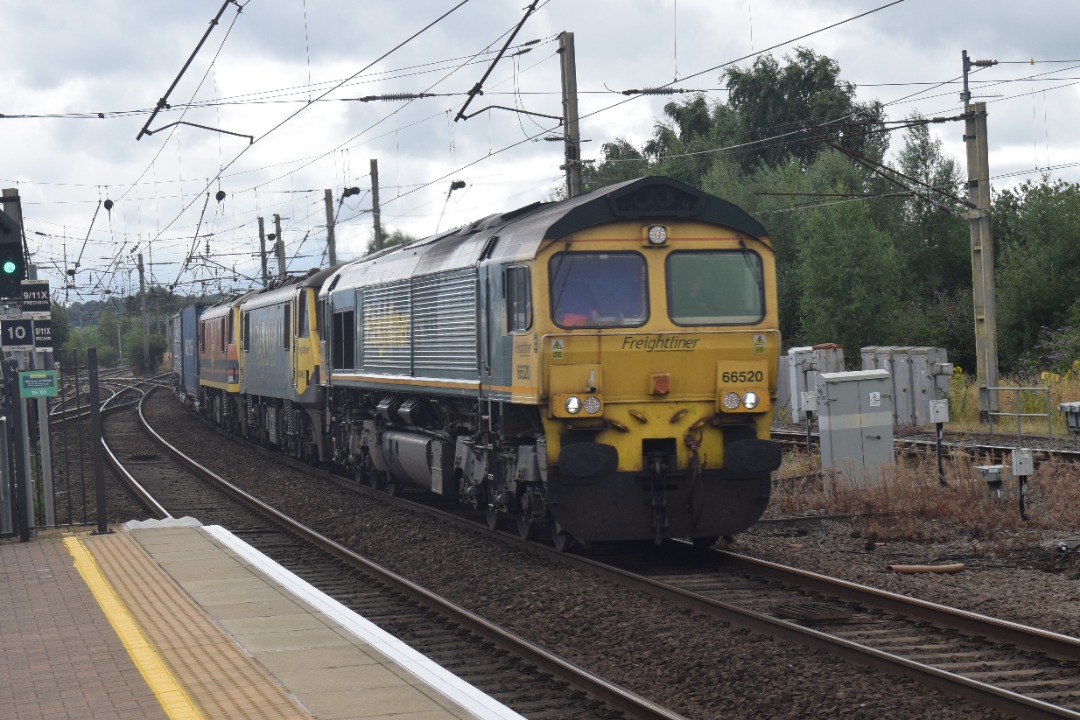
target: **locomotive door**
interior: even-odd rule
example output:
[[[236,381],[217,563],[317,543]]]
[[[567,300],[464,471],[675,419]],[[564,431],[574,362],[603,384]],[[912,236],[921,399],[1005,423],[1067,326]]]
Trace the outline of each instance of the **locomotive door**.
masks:
[[[479,270],[479,305],[482,309],[482,319],[479,336],[480,346],[480,372],[482,396],[490,398],[495,394],[509,393],[512,383],[510,375],[512,348],[512,338],[507,333],[506,318],[505,291],[501,266],[493,263],[483,263]]]

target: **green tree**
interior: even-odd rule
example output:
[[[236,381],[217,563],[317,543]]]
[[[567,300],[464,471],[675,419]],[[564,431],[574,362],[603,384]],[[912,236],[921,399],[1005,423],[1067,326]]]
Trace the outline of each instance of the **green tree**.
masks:
[[[50,311],[51,317],[51,329],[53,348],[60,348],[66,343],[71,332],[72,326],[66,309],[62,306],[55,303],[51,303]]]
[[[911,184],[920,194],[904,198],[895,231],[894,240],[905,266],[907,297],[929,302],[938,294],[971,287],[970,236],[968,221],[963,218],[964,208],[957,198],[963,187],[960,167],[956,160],[942,155],[940,139],[931,138],[927,124],[911,126],[906,132],[904,145],[898,156],[899,171],[920,184]],[[928,187],[942,192],[933,192]]]
[[[1059,181],[1051,183],[1045,178],[1039,182],[1026,182],[1018,188],[1001,192],[995,200],[993,211],[995,244],[998,254],[996,277],[1000,363],[1004,369],[1013,368],[1024,352],[1039,342],[1043,328],[1061,328],[1080,315],[1080,185]]]
[[[863,202],[846,202],[813,209],[806,223],[806,234],[798,248],[801,295],[799,311],[804,333],[803,341],[811,343],[838,342],[846,348],[848,358],[855,357],[860,347],[873,344],[886,344],[893,335],[898,305],[898,293],[901,282],[900,265],[890,239],[873,225],[867,205]],[[836,192],[848,192],[843,186],[837,186]]]
[[[419,239],[400,230],[392,230],[383,236],[383,249],[412,242]],[[364,254],[369,255],[375,252],[375,242],[373,236],[368,244]]]
[[[61,348],[62,357],[61,361],[65,368],[72,366],[75,362],[76,358],[80,367],[86,367],[87,359],[87,350],[96,347],[99,367],[111,367],[116,365],[118,358],[115,340],[111,345],[103,341],[96,327],[83,327],[81,328],[73,328],[66,342]]]
[[[585,192],[645,176],[648,172],[649,163],[642,151],[635,148],[626,140],[620,138],[602,145],[602,160],[597,163],[585,163],[582,170],[582,184]]]
[[[770,55],[759,56],[750,69],[730,68],[724,74],[729,93],[727,106],[733,111],[735,136],[723,138],[728,145],[754,143],[738,155],[745,170],[752,170],[760,164],[774,166],[787,158],[795,158],[807,166],[826,146],[817,140],[829,139],[850,150],[875,160],[881,160],[887,147],[887,134],[872,131],[883,129],[884,111],[880,102],[859,103],[855,99],[856,85],[840,80],[840,67],[836,61],[806,48],[796,48],[794,58],[786,55],[783,67]],[[852,123],[864,124],[860,129],[849,131]]]
[[[146,376],[155,374],[162,363],[167,346],[167,342],[164,336],[154,333],[149,335],[149,359],[145,358],[143,352],[143,334],[140,328],[131,326],[123,335],[124,359],[133,369],[136,374]]]

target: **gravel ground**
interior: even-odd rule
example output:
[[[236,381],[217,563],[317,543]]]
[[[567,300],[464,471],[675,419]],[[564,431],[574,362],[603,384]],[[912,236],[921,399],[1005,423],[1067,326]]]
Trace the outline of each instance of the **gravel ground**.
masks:
[[[168,439],[236,484],[299,517],[362,554],[620,684],[692,718],[983,718],[1000,716],[908,681],[850,665],[822,652],[780,644],[766,637],[669,607],[658,601],[500,545],[497,541],[431,520],[426,516],[312,482],[295,471],[238,450],[238,445],[200,426],[166,394],[159,392],[147,415]],[[847,521],[828,521],[796,527],[762,523],[734,540],[729,549],[889,590],[1074,635],[1080,635],[1080,585],[1074,568],[1052,574],[1041,569],[1053,560],[1048,536],[1031,545],[1031,552],[999,556],[958,529],[953,540],[933,545],[894,542],[879,544],[860,536]],[[945,560],[965,562],[966,571],[953,575],[897,575],[883,570],[890,563],[920,563]]]

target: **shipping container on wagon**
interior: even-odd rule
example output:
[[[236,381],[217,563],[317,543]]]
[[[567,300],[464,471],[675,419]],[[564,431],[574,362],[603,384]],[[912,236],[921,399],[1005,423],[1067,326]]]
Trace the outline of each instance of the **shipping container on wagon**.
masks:
[[[198,395],[198,357],[197,330],[198,320],[205,308],[203,305],[192,305],[184,308],[169,320],[169,352],[170,368],[172,372],[177,393],[190,400],[194,400]]]

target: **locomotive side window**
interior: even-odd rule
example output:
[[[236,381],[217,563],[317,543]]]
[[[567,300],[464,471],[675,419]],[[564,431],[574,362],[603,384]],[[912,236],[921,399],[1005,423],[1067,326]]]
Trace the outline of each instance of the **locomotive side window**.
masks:
[[[556,324],[565,328],[583,327],[594,328],[617,327],[639,327],[648,320],[647,273],[644,257],[637,253],[605,253],[563,252],[552,256],[549,265],[550,291],[552,317]]]
[[[251,341],[250,318],[249,314],[246,312],[242,314],[242,343],[245,352],[249,351],[251,345]]]
[[[298,302],[297,315],[297,333],[298,337],[309,337],[309,326],[307,312],[307,291],[303,289],[297,297]]]
[[[200,352],[206,353],[206,334],[205,321],[198,323],[198,341]]]
[[[744,250],[732,251],[696,251],[672,252],[667,259],[667,295],[669,316],[674,323],[684,325],[756,324],[764,318],[764,290],[762,261],[757,253]]]
[[[353,310],[343,312],[335,312],[333,316],[333,324],[331,338],[331,366],[336,369],[352,369],[356,367],[355,358],[355,314]]]
[[[227,342],[226,329],[226,323],[229,316],[229,312],[225,316],[218,321],[220,345],[219,350],[220,353],[224,354]]]
[[[283,304],[283,348],[287,349],[290,347],[291,327],[291,316],[292,302]]]
[[[525,267],[514,267],[506,269],[505,280],[506,303],[507,311],[507,332],[527,331],[532,325],[531,287],[529,269]]]

